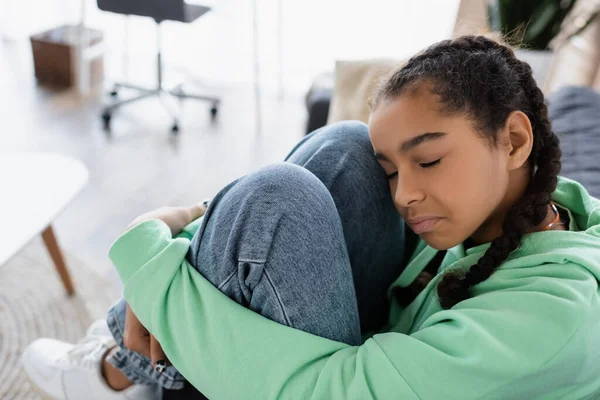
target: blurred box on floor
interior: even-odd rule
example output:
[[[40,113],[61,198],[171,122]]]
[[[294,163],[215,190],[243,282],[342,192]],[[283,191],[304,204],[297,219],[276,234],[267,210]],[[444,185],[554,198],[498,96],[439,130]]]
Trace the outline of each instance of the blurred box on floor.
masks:
[[[77,55],[78,47],[81,43],[82,36],[86,36],[88,42],[82,45],[89,47],[94,46],[103,42],[103,35],[101,31],[85,27],[81,28],[75,25],[64,25],[30,36],[34,63],[35,75],[39,83],[60,87],[70,87],[77,84]],[[90,84],[95,85],[103,80],[103,57],[100,56],[88,63],[90,70]]]

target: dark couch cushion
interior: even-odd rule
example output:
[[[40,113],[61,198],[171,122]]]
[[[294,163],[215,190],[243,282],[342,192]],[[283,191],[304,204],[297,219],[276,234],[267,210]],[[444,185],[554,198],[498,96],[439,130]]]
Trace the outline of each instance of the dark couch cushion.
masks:
[[[548,99],[550,117],[552,121],[553,129],[559,136],[561,140],[561,149],[563,153],[561,175],[575,180],[583,184],[594,197],[600,198],[600,93],[586,87],[566,87],[552,94]]]

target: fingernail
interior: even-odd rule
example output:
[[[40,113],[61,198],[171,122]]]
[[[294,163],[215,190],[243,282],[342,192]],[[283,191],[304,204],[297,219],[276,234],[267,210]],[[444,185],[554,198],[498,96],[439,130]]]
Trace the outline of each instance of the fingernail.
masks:
[[[163,373],[166,368],[166,361],[164,360],[158,360],[156,363],[155,367],[155,371],[159,373]]]

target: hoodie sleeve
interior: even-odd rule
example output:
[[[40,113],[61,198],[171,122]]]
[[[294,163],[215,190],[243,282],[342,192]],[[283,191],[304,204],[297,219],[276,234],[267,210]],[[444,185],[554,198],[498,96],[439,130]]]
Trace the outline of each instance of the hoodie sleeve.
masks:
[[[271,321],[243,307],[220,292],[184,259],[190,243],[188,238],[172,238],[168,227],[160,221],[152,220],[136,226],[119,238],[111,247],[110,256],[125,286],[124,295],[136,315],[161,344],[168,357],[183,375],[210,399],[450,399],[493,398],[514,398],[514,390],[534,396],[564,382],[574,368],[565,364],[556,369],[553,362],[578,325],[569,301],[551,300],[532,291],[499,292],[461,302],[458,308],[433,314],[416,334],[387,333],[378,335],[355,347],[312,335]],[[566,315],[571,312],[571,320],[556,322],[555,313]],[[575,299],[576,293],[566,293]]]

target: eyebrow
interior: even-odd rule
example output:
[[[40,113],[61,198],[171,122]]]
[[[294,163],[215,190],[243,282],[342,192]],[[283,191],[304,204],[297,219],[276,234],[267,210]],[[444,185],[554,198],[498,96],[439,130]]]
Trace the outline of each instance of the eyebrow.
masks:
[[[399,151],[405,153],[426,142],[438,140],[446,136],[448,134],[444,132],[427,132],[414,137],[403,142],[399,147]],[[375,157],[380,160],[387,160],[385,155],[375,152]]]

